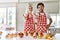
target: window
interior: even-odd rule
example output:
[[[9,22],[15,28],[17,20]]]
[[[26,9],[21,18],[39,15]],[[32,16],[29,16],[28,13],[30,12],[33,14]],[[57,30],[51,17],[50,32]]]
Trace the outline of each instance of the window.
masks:
[[[16,30],[16,7],[6,7],[8,8],[3,7],[5,8],[0,8],[0,29],[4,30],[6,27],[4,27],[4,25],[10,27],[14,27]]]
[[[56,24],[57,28],[60,28],[60,15],[57,15],[57,26]]]
[[[0,8],[0,24],[6,24],[6,8]]]
[[[56,15],[58,14],[54,15],[50,15],[53,21],[51,25],[51,26],[55,26],[55,28],[60,28],[60,15]]]
[[[12,26],[16,26],[16,7],[9,7],[7,8],[8,12],[8,23],[7,21],[8,25]]]
[[[56,16],[57,15],[50,15],[52,19],[52,23],[51,26],[55,26],[56,24],[56,19],[57,21]]]

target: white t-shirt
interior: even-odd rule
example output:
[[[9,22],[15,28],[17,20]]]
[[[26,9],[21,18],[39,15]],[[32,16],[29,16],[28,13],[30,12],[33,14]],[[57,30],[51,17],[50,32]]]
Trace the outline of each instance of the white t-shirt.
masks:
[[[49,18],[47,19],[51,18],[49,14],[47,13],[45,13],[47,18]],[[40,14],[45,15],[43,13]],[[35,14],[38,15],[38,13]]]

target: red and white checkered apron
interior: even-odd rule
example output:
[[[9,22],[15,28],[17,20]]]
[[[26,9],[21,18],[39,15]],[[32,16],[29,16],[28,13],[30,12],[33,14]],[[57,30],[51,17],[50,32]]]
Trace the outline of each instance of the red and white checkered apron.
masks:
[[[36,32],[37,32],[41,33],[42,31],[42,33],[46,31],[46,28],[47,20],[45,12],[44,15],[41,15],[40,12],[37,20],[37,25]]]
[[[25,23],[24,32],[29,32],[34,31],[34,22],[33,15],[28,13],[26,17],[27,17]],[[29,19],[30,14],[31,16]]]

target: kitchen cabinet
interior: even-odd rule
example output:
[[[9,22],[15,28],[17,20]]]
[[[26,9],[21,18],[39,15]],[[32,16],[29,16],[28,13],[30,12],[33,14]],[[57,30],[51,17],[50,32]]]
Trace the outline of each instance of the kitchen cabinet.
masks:
[[[18,0],[0,0],[0,3],[4,3],[13,2],[18,2]]]
[[[20,2],[36,2],[47,1],[60,1],[58,0],[17,0]]]

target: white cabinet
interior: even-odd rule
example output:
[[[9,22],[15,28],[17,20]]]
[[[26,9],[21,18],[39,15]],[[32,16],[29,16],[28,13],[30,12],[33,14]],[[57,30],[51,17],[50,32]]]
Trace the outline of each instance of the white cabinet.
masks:
[[[0,3],[11,2],[18,2],[18,0],[0,0]]]
[[[19,2],[36,2],[47,1],[60,1],[58,0],[19,0]]]

